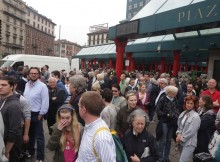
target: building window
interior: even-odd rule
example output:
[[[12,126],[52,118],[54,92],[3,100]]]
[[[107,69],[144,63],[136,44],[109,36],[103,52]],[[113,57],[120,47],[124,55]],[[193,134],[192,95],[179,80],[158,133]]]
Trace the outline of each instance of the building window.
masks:
[[[6,31],[10,32],[8,31],[10,31],[10,26],[6,24]]]
[[[7,22],[10,22],[10,18],[11,17],[7,16]]]
[[[132,2],[132,0],[129,0],[129,2]]]
[[[6,42],[9,43],[9,37],[6,37]]]
[[[30,11],[28,11],[28,16],[30,16]]]
[[[14,19],[14,25],[16,25],[16,19]]]
[[[38,16],[38,21],[40,21],[40,16]]]
[[[13,40],[13,43],[16,44],[16,38],[14,36]]]
[[[42,25],[44,21],[42,18]]]
[[[22,39],[20,39],[19,44],[22,45]]]
[[[15,35],[17,31],[17,30],[14,26],[13,31]]]
[[[128,19],[132,18],[131,17],[131,13],[128,13]]]
[[[30,24],[30,20],[28,18],[27,23],[28,24]]]
[[[137,3],[135,3],[134,6],[134,8],[137,8]]]
[[[143,6],[143,2],[142,0],[139,4],[140,8],[141,7]]]
[[[33,27],[35,27],[35,22],[33,22]]]
[[[133,12],[133,16],[135,16],[137,13],[138,12]]]
[[[36,16],[34,13],[34,18],[35,20]]]
[[[146,0],[145,4],[149,3],[150,1],[151,0]]]
[[[128,10],[131,10],[132,9],[132,5],[129,5]]]
[[[43,31],[43,26],[41,26],[41,30]]]
[[[23,35],[23,30],[20,30],[20,35]]]
[[[20,27],[24,26],[23,25],[23,24],[20,20]]]
[[[37,27],[39,30],[40,27],[38,23]]]

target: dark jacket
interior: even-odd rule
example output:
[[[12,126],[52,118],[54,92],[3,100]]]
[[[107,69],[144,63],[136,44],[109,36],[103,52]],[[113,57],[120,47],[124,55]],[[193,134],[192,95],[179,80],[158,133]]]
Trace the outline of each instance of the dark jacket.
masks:
[[[64,90],[61,89],[57,87],[57,88],[53,90],[49,87],[48,86],[49,94],[49,108],[47,114],[47,122],[49,127],[53,125],[56,121],[56,116],[58,108],[62,106],[63,105],[65,100],[65,95],[64,97],[65,93]],[[52,132],[52,131],[50,128],[49,131],[50,135]],[[56,97],[56,99],[54,100],[51,98]]]
[[[65,94],[64,95],[64,99],[66,100],[68,96],[68,93],[63,82],[60,80],[58,80],[57,83],[57,87],[60,89],[64,90]]]
[[[78,104],[82,94],[84,93],[84,91],[80,93],[79,93],[76,95],[71,97],[71,99],[69,103],[70,104],[75,108],[76,114],[79,122],[84,126],[85,124],[84,120],[80,117],[79,112],[79,108]]]
[[[156,107],[156,111],[158,116],[158,119],[163,123],[168,123],[175,124],[177,123],[178,115],[179,117],[178,106],[177,100],[175,97],[173,101],[171,101],[169,100],[166,95],[162,97],[161,97],[158,102]]]
[[[13,161],[13,159],[12,158],[20,155],[20,150],[22,143],[21,124],[21,108],[19,99],[14,94],[12,95],[1,101],[0,100],[0,105],[1,105],[5,102],[1,111],[4,123],[5,128],[4,135],[4,140],[5,144],[8,142],[14,143],[14,144],[10,153],[11,160]],[[14,160],[16,160],[15,158]]]
[[[125,89],[125,94],[129,91],[131,90],[135,92],[138,92],[138,88],[135,86],[133,89],[132,86],[128,85]]]
[[[151,91],[149,95],[150,99],[149,97],[150,101],[150,105],[151,109],[155,109],[155,101],[160,91],[160,88],[156,85],[152,83],[152,87]]]
[[[120,138],[122,138],[124,133],[129,129],[129,124],[127,120],[128,120],[128,115],[129,117],[130,113],[136,109],[138,108],[130,109],[129,109],[127,105],[121,108],[120,109],[116,117],[116,130],[119,135]]]
[[[215,128],[215,122],[216,116],[214,111],[212,110],[208,110],[200,115],[201,122],[200,127],[198,131],[197,139],[198,139],[197,143],[197,147],[194,152],[195,154],[203,152],[209,153],[208,149],[208,145],[210,140],[214,133],[216,129]]]
[[[156,162],[159,158],[157,145],[154,137],[145,129],[144,129],[142,133],[138,134],[137,136],[133,134],[133,129],[131,129],[127,131],[124,136],[123,141],[124,148],[128,158],[129,162],[131,162],[130,156],[134,156],[134,154],[136,154],[140,160],[140,162]],[[142,155],[146,147],[149,147],[150,152],[150,156],[143,158],[141,158]]]
[[[22,79],[20,80],[19,80],[17,84],[16,91],[17,91],[23,95],[25,88],[26,83],[28,82],[23,79]]]

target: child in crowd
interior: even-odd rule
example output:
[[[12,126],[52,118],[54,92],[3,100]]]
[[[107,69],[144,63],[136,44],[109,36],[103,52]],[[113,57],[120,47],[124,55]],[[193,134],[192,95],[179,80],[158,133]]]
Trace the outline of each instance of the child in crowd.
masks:
[[[47,147],[50,151],[55,151],[54,162],[75,162],[76,158],[77,158],[77,154],[79,147],[80,140],[82,127],[80,123],[78,121],[76,115],[75,110],[72,106],[68,104],[64,104],[58,109],[57,116],[57,120],[56,124],[52,126],[53,133],[48,142]]]

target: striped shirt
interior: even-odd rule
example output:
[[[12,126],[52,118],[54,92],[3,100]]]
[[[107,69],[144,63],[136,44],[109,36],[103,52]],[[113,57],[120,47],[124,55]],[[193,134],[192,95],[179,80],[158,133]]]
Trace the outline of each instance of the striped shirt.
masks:
[[[76,162],[97,162],[97,158],[94,153],[92,143],[92,141],[97,130],[102,127],[108,127],[104,121],[100,118],[98,118],[98,119],[91,123],[87,125],[85,125],[83,134],[79,150],[78,155]],[[102,162],[116,162],[116,156],[115,145],[112,136],[110,132],[106,130],[102,130],[96,134],[94,141],[94,146],[99,158],[100,158]]]

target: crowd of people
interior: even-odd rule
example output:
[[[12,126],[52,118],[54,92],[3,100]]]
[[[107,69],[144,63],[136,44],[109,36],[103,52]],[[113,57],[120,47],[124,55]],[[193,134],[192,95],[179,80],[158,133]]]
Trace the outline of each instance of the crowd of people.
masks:
[[[169,74],[156,72],[136,71],[129,73],[124,71],[118,79],[113,69],[104,69],[88,70],[84,69],[78,72],[72,71],[66,75],[65,70],[49,72],[49,67],[46,65],[41,68],[35,67],[19,66],[15,72],[12,68],[3,69],[0,72],[0,111],[1,109],[0,118],[0,161],[20,162],[24,162],[26,158],[36,157],[36,162],[43,162],[45,159],[45,147],[54,152],[54,156],[53,160],[56,162],[86,162],[95,161],[112,162],[116,161],[116,150],[114,140],[109,130],[115,130],[119,137],[129,162],[170,162],[171,141],[174,140],[176,151],[180,152],[180,162],[189,162],[195,154],[202,153],[209,153],[210,149],[208,146],[215,131],[220,132],[220,93],[217,89],[217,83],[215,79],[207,79],[204,75],[192,77],[187,73],[182,73],[177,77],[173,77]],[[44,120],[46,120],[50,137],[49,141],[45,141],[43,125]],[[156,123],[156,138],[146,127],[151,123]],[[214,158],[220,160],[217,153]],[[220,149],[220,145],[218,148],[216,152]]]

